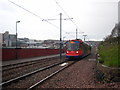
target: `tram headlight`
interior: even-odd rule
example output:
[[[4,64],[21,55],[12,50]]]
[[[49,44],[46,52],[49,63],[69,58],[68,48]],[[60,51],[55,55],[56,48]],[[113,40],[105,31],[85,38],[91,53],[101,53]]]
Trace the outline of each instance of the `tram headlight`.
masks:
[[[68,53],[69,53],[69,51],[65,52]]]
[[[79,53],[77,50],[76,53]]]

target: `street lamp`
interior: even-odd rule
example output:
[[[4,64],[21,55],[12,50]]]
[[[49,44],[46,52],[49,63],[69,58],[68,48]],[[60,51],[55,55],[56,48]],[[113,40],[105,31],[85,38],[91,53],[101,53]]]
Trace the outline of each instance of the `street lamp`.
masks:
[[[20,23],[20,21],[16,21],[16,50],[17,48],[17,23]]]
[[[17,48],[17,23],[20,23],[20,21],[16,21],[16,59],[18,59],[18,55]]]

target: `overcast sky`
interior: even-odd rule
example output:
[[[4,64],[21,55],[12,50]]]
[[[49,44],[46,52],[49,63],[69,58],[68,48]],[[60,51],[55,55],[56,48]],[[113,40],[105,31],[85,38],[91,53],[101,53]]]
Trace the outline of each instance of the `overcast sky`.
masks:
[[[21,22],[17,24],[18,30],[18,37],[20,38],[24,38],[24,37],[32,39],[42,40],[49,39],[59,39],[59,35],[60,31],[59,29],[60,25],[59,21],[60,15],[58,14],[62,13],[62,18],[68,20],[62,20],[62,37],[67,40],[70,39],[75,39],[76,34],[75,36],[76,27],[78,30],[78,38],[84,39],[82,35],[87,35],[87,40],[101,40],[105,37],[111,33],[111,31],[115,25],[118,21],[118,1],[120,0],[0,0],[0,33],[4,33],[5,31],[9,31],[10,34],[15,34],[16,32],[16,21],[20,21]],[[44,21],[47,19],[57,19],[55,20]],[[69,18],[74,18],[70,20]]]

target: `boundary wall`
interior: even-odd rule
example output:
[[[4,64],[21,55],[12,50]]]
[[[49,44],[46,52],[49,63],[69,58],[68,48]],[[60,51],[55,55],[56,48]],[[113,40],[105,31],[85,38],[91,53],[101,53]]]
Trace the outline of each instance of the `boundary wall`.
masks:
[[[59,54],[60,50],[58,49],[43,49],[29,48],[19,48],[17,49],[13,48],[15,49],[11,48],[2,48],[2,60],[8,60],[21,59],[28,58],[37,57],[50,55]]]

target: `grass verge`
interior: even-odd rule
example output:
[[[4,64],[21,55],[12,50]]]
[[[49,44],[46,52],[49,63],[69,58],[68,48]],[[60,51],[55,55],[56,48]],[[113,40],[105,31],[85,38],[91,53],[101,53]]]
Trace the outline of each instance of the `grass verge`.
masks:
[[[120,61],[119,54],[119,50],[118,52],[120,45],[120,44],[110,44],[106,45],[100,45],[99,48],[98,52],[100,56],[100,59],[98,59],[100,63],[101,63],[107,66],[112,67],[120,67],[120,63],[119,59]]]

